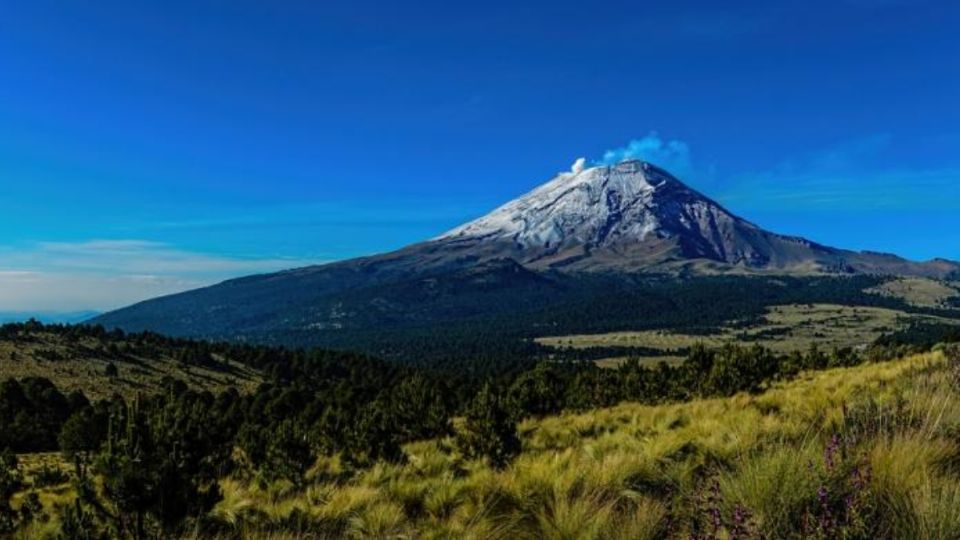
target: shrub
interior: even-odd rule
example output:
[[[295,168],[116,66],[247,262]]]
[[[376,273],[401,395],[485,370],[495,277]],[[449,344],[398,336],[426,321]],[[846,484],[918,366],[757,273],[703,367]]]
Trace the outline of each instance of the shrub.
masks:
[[[16,526],[17,517],[11,506],[10,501],[11,497],[19,490],[22,485],[22,475],[20,471],[18,459],[8,448],[0,453],[0,534],[7,533],[13,531]]]
[[[458,436],[458,445],[462,452],[469,457],[487,459],[495,468],[503,468],[520,452],[521,444],[517,432],[516,425],[501,396],[495,393],[490,385],[486,384],[472,401],[467,411],[464,429]]]
[[[275,430],[266,446],[266,460],[263,467],[263,471],[269,479],[286,479],[297,485],[302,484],[305,473],[316,459],[304,431],[295,422],[287,420],[281,423],[279,427]]]
[[[107,434],[105,429],[106,419],[96,414],[93,409],[88,407],[71,415],[64,424],[61,429],[58,439],[60,450],[69,457],[78,455],[83,457],[99,449]]]
[[[32,485],[36,488],[49,487],[66,483],[69,479],[68,475],[58,467],[43,464],[33,475]]]

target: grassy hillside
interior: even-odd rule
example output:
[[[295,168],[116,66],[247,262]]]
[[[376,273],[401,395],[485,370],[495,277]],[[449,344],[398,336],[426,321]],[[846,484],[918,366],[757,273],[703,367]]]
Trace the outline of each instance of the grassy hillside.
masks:
[[[713,347],[736,343],[758,343],[779,353],[808,350],[814,344],[823,349],[864,347],[872,343],[882,335],[904,330],[913,325],[954,325],[960,328],[960,319],[880,307],[852,306],[833,304],[790,304],[769,306],[762,317],[732,322],[709,333],[686,333],[682,330],[651,330],[557,336],[537,338],[537,342],[557,350],[602,348],[606,350],[647,350],[642,356],[649,362],[675,362],[681,360],[687,350],[698,344]],[[601,360],[601,365],[615,365],[626,357],[614,357]]]
[[[789,382],[774,383],[762,393],[661,405],[625,404],[611,408],[524,421],[520,426],[523,450],[513,463],[500,471],[462,456],[451,438],[407,444],[407,462],[353,469],[337,457],[323,457],[310,469],[302,486],[238,473],[222,480],[223,498],[208,515],[221,536],[257,538],[341,537],[422,538],[960,538],[960,394],[957,359],[950,363],[940,351],[893,361],[806,373]],[[37,489],[42,505],[64,504],[72,499],[70,486],[62,483]],[[19,533],[22,538],[34,538],[57,527],[52,521]]]
[[[162,379],[171,378],[180,381],[197,390],[221,391],[231,386],[249,392],[262,381],[257,371],[226,356],[218,354],[190,355],[183,345],[159,338],[154,340],[144,335],[127,335],[86,330],[71,331],[70,327],[27,325],[6,325],[0,331],[0,380],[11,378],[43,377],[50,380],[65,393],[79,390],[91,399],[105,398],[115,393],[128,397],[159,388]]]
[[[460,460],[447,441],[430,441],[411,446],[408,466],[380,466],[340,485],[321,483],[304,492],[286,491],[279,485],[264,490],[243,482],[228,483],[228,497],[215,511],[243,523],[244,508],[265,508],[268,523],[298,509],[309,523],[341,523],[361,537],[367,534],[491,538],[622,538],[689,537],[697,527],[709,538],[715,514],[727,534],[735,529],[739,507],[746,536],[786,537],[803,531],[805,515],[811,537],[827,516],[817,493],[824,487],[830,497],[853,497],[859,516],[847,519],[830,503],[832,527],[857,531],[859,519],[868,519],[870,532],[902,538],[955,538],[960,532],[960,483],[955,466],[960,455],[956,432],[960,425],[960,398],[940,355],[932,354],[895,362],[813,373],[755,396],[746,395],[665,406],[627,405],[586,413],[528,421],[522,425],[524,452],[511,467],[500,473],[478,463]],[[319,480],[336,471],[336,463],[323,463],[315,471]],[[871,478],[861,490],[851,483],[853,469]]]
[[[866,290],[867,292],[901,299],[914,306],[936,308],[948,308],[955,305],[956,300],[960,299],[960,283],[922,278],[898,278],[886,282],[874,288]]]

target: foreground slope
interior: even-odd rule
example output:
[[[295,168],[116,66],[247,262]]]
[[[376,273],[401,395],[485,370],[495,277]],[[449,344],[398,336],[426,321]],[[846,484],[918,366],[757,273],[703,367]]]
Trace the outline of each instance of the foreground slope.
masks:
[[[436,324],[507,313],[532,306],[544,312],[582,299],[577,292],[609,289],[611,282],[629,285],[648,275],[689,276],[708,274],[769,275],[873,275],[948,278],[958,274],[960,266],[949,261],[912,262],[892,255],[855,252],[824,246],[804,239],[771,233],[739,217],[661,169],[641,161],[628,161],[612,166],[595,167],[563,173],[542,186],[480,218],[436,238],[394,252],[331,264],[233,280],[211,287],[152,300],[97,317],[92,322],[132,330],[153,330],[176,335],[263,340],[269,334],[281,342],[294,340],[287,333],[314,334]]]
[[[960,478],[952,464],[960,457],[960,444],[953,435],[960,426],[960,392],[942,355],[935,353],[891,362],[811,373],[760,394],[658,406],[626,404],[614,408],[528,421],[521,425],[524,452],[508,469],[499,472],[456,455],[449,440],[418,443],[408,447],[409,464],[378,466],[342,484],[324,482],[342,470],[336,461],[322,462],[314,469],[316,485],[275,500],[275,491],[241,481],[225,483],[226,499],[213,511],[256,536],[282,529],[288,515],[300,515],[307,530],[359,537],[491,538],[713,538],[731,534],[744,538],[831,537],[955,538],[960,536]],[[259,517],[244,508],[265,510]]]
[[[802,374],[795,380],[774,384],[761,393],[661,405],[624,404],[611,408],[528,420],[519,425],[524,451],[502,471],[460,455],[452,439],[429,440],[406,445],[407,463],[379,463],[368,469],[352,469],[336,457],[319,458],[301,486],[238,475],[221,481],[224,497],[210,513],[209,521],[221,524],[222,538],[520,538],[909,538],[944,539],[960,537],[960,475],[955,464],[960,460],[960,389],[957,385],[960,357],[949,362],[941,351],[897,360]],[[65,484],[40,489],[41,499],[47,506],[71,500],[70,486]],[[57,522],[37,522],[20,535],[28,539],[56,529]],[[37,468],[45,459],[32,457],[24,462]],[[24,494],[14,498],[15,506],[22,503]]]

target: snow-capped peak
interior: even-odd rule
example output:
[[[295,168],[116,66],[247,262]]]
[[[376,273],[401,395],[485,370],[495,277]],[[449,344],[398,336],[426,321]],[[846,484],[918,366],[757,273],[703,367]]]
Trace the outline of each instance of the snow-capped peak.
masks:
[[[612,166],[585,167],[585,159],[575,162],[570,172],[561,173],[534,190],[496,209],[489,214],[459,227],[441,236],[437,240],[472,238],[508,240],[519,247],[550,247],[571,242],[588,243],[602,243],[611,234],[642,239],[657,229],[659,223],[655,213],[649,211],[656,191],[671,181],[679,183],[665,172],[647,163],[637,160],[625,161]]]

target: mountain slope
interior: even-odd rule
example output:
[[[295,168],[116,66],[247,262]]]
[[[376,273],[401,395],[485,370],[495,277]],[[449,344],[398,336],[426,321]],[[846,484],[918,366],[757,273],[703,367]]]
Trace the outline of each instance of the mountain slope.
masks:
[[[654,165],[639,161],[626,161],[614,166],[593,168],[561,174],[548,183],[474,221],[457,228],[432,241],[449,250],[512,258],[530,268],[541,269],[636,271],[664,270],[677,263],[696,261],[716,263],[715,270],[765,270],[796,273],[818,272],[911,275],[942,277],[960,266],[944,261],[914,263],[895,256],[855,252],[827,247],[802,238],[773,234],[737,216]]]
[[[289,331],[314,335],[432,325],[516,313],[540,313],[538,324],[549,324],[551,310],[560,304],[567,306],[564,318],[576,317],[576,306],[598,302],[597,296],[621,303],[646,276],[692,276],[704,274],[769,275],[871,275],[943,277],[960,270],[960,265],[946,261],[918,263],[890,255],[854,252],[828,247],[800,238],[773,234],[735,215],[661,169],[642,161],[628,161],[612,166],[564,172],[546,184],[476,220],[433,239],[389,253],[323,265],[237,279],[214,286],[148,301],[98,317],[91,322],[133,330],[152,330],[179,335],[255,340]],[[630,305],[616,305],[618,312],[630,311]]]

